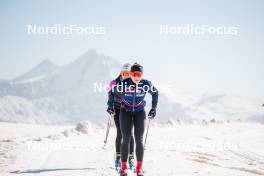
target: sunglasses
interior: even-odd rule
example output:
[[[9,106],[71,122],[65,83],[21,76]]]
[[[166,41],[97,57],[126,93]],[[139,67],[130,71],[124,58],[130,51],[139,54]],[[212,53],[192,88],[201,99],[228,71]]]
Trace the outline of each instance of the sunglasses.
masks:
[[[135,72],[131,72],[131,76],[134,77],[142,77],[143,73],[141,72],[137,71]]]
[[[124,72],[122,72],[122,76],[125,77],[129,77],[130,76],[130,72],[126,71]]]

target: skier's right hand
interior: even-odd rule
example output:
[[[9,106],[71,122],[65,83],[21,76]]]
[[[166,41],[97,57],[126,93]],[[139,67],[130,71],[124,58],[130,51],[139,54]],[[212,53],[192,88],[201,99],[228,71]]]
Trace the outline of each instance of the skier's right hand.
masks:
[[[149,111],[148,118],[150,119],[154,119],[154,118],[156,115],[156,110],[157,109],[153,108]]]
[[[108,106],[107,111],[110,115],[114,115],[114,109],[110,107],[109,108]]]

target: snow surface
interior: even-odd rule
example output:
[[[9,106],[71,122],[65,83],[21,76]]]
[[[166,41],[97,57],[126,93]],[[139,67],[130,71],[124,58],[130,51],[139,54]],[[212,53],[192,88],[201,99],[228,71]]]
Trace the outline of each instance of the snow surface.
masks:
[[[150,130],[145,152],[144,165],[145,175],[168,176],[181,176],[185,175],[192,176],[221,176],[225,175],[246,176],[253,176],[264,175],[264,125],[251,123],[233,122],[231,123],[210,123],[206,125],[198,124],[179,125],[171,123],[162,124],[152,123]],[[31,175],[46,176],[99,176],[97,175],[106,176],[117,175],[113,169],[114,161],[114,149],[115,127],[111,128],[109,141],[106,148],[102,149],[105,132],[105,125],[96,125],[90,122],[83,122],[75,126],[53,126],[4,123],[0,123],[0,176],[12,176],[18,175],[25,176]]]

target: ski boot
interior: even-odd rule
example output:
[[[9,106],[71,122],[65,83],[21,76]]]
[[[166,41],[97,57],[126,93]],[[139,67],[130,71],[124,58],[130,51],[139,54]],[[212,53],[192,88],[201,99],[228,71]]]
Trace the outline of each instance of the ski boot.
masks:
[[[142,167],[142,163],[143,165],[142,161],[137,161],[137,163],[136,172],[137,176],[144,176],[144,173]]]
[[[120,154],[116,154],[115,167],[115,169],[119,174],[121,170],[121,163]]]
[[[128,170],[127,167],[127,162],[121,162],[121,167],[120,176],[128,176],[127,171]]]
[[[134,155],[132,154],[129,155],[129,160],[128,165],[129,163],[129,169],[135,173],[136,173],[136,170],[134,160]]]
[[[121,170],[121,164],[120,160],[116,160],[115,163],[115,169],[119,174]]]

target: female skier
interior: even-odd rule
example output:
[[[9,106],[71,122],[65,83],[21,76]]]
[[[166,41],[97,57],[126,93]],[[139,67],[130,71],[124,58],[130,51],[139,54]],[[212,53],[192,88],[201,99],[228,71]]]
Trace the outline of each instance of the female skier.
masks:
[[[117,97],[114,97],[114,101],[112,105],[107,110],[107,111],[110,115],[114,115],[114,120],[116,128],[116,133],[117,131],[115,143],[116,150],[115,167],[117,171],[120,171],[121,167],[121,157],[120,152],[122,135],[121,132],[119,118],[120,113],[120,109],[121,103]],[[110,88],[109,91],[116,85],[120,83],[123,80],[130,78],[130,71],[131,65],[128,63],[127,63],[122,66],[122,68],[120,74],[116,79],[111,81],[109,87]],[[129,160],[129,167],[131,170],[134,169],[134,138],[132,134],[130,139]]]
[[[146,103],[144,99],[147,92],[152,95],[152,107],[147,116],[152,119],[156,116],[156,109],[158,101],[158,93],[157,89],[153,86],[151,82],[143,78],[143,67],[136,63],[131,67],[131,78],[126,79],[122,81],[113,88],[109,95],[109,99],[108,104],[110,110],[113,105],[114,101],[114,97],[118,97],[121,103],[120,114],[120,126],[122,135],[121,154],[121,169],[120,176],[127,176],[127,164],[129,144],[130,139],[132,134],[132,129],[134,125],[134,133],[136,145],[136,153],[137,163],[136,170],[137,176],[143,176],[143,170],[142,168],[144,151],[143,140],[143,136],[145,128],[146,113],[144,109]]]

